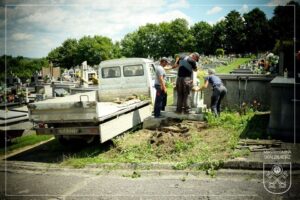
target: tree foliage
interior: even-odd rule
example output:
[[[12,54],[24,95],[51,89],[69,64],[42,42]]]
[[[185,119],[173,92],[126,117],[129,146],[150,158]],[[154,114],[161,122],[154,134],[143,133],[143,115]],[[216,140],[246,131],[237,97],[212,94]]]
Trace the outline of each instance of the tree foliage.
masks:
[[[222,20],[218,22],[212,27],[212,34],[211,47],[214,51],[215,50],[218,48],[225,48],[226,37],[225,28],[226,23],[225,20]]]
[[[265,13],[258,8],[256,8],[249,12],[250,13],[245,13],[243,16],[245,20],[245,32],[247,40],[246,41],[245,47],[249,52],[253,52],[258,53],[259,50],[268,50],[268,49],[270,42],[270,29],[268,21],[266,17]]]
[[[120,51],[120,47],[119,43],[114,44],[110,38],[97,35],[93,37],[89,36],[85,36],[78,40],[74,39],[68,39],[63,42],[62,45],[56,48],[49,52],[47,59],[51,62],[56,66],[58,66],[66,68],[70,68],[80,64],[84,61],[87,61],[89,65],[98,65],[101,61],[114,58],[121,57]]]
[[[177,19],[169,23],[164,22],[157,24],[148,24],[144,26],[139,27],[137,31],[130,33],[125,36],[121,42],[122,50],[123,55],[129,57],[149,57],[158,58],[164,56],[174,56],[177,52],[190,51],[194,50],[194,44],[195,40],[189,28],[188,23],[185,19]]]
[[[36,59],[32,59],[21,57],[23,56],[13,57],[8,55],[4,55],[0,57],[0,61],[1,71],[5,73],[5,60],[6,62],[6,74],[9,76],[17,76],[22,79],[27,79],[31,77],[33,73],[42,69],[42,67],[46,67],[50,66],[46,58]],[[1,72],[1,79],[3,80],[5,74]]]
[[[227,49],[227,52],[232,53],[238,53],[243,52],[243,50],[244,44],[246,40],[245,29],[245,25],[244,21],[239,12],[238,12],[234,10],[230,12],[229,12],[225,19],[226,24],[225,25],[225,32],[226,36],[225,49]]]
[[[213,48],[212,50],[213,27],[209,24],[206,22],[205,22],[202,21],[195,24],[191,28],[191,32],[195,39],[195,48],[197,52],[205,54],[211,53],[215,50]]]

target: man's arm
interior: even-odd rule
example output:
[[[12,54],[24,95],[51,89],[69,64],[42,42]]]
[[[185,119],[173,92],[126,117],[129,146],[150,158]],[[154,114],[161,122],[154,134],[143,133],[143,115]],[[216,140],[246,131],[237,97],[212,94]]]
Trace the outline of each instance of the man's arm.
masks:
[[[190,65],[191,63],[192,69],[193,71],[197,72],[197,65],[195,61],[191,59],[189,61]]]
[[[159,80],[161,88],[161,90],[165,92],[166,94],[166,89],[165,82],[163,76],[159,76]]]
[[[176,57],[176,59],[174,65],[173,64],[172,69],[177,68],[179,65],[179,61],[180,57]]]
[[[201,88],[202,90],[207,88],[209,83],[208,79],[207,81],[206,79],[205,82],[203,86]]]

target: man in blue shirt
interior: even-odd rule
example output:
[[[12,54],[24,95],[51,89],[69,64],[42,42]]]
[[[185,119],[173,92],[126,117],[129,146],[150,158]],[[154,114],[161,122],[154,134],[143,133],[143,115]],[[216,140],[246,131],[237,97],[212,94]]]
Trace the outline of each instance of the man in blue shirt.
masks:
[[[156,95],[154,107],[154,117],[159,119],[161,110],[165,110],[165,108],[167,100],[167,96],[166,81],[165,82],[166,74],[164,68],[169,62],[167,58],[166,57],[162,57],[160,61],[160,65],[156,67],[155,72],[156,73],[155,82]]]
[[[206,76],[204,86],[203,84],[202,89],[207,88],[210,83],[211,87],[212,85],[213,91],[211,98],[211,109],[212,111],[215,115],[217,117],[219,116],[221,111],[220,109],[220,105],[222,100],[226,94],[227,93],[227,89],[226,88],[219,77],[215,75],[215,71],[213,69],[209,69],[208,72],[209,76]]]

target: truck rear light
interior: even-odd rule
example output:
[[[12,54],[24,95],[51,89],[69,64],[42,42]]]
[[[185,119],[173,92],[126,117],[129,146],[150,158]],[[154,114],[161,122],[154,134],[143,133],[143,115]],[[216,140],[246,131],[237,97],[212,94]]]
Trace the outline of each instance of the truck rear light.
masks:
[[[47,124],[43,123],[39,123],[38,126],[40,128],[47,128]]]

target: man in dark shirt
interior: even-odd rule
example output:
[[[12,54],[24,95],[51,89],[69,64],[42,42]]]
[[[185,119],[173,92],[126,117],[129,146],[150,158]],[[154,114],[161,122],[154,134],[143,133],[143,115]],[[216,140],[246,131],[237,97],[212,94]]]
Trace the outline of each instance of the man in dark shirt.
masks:
[[[189,96],[192,84],[192,79],[193,71],[197,71],[197,66],[196,62],[198,62],[200,56],[196,51],[188,56],[182,56],[176,59],[176,61],[174,67],[175,68],[179,66],[177,78],[176,82],[177,98],[177,104],[176,113],[182,113],[182,111],[187,114],[189,112],[189,108],[187,104],[188,94]]]

